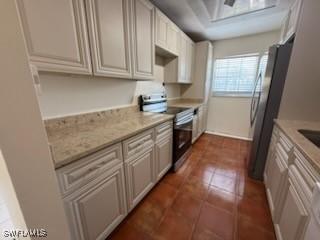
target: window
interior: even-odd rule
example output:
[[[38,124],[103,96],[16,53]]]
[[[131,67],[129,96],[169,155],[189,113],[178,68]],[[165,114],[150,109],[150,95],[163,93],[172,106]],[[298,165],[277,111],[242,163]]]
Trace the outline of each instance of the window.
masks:
[[[266,54],[262,56],[258,54],[249,55],[230,57],[216,60],[214,69],[213,90],[213,95],[223,95],[246,96],[251,95],[258,72],[262,71],[263,75],[266,67],[268,56]],[[259,82],[259,88],[261,88],[261,82]]]

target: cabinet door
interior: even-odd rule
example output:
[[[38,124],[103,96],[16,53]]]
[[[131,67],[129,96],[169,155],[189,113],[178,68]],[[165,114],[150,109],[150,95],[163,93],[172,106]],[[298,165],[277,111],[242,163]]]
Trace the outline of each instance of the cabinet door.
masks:
[[[126,171],[127,183],[128,185],[127,190],[128,206],[129,210],[132,210],[152,188],[154,184],[154,166],[155,168],[154,161],[154,149],[152,146],[148,151],[141,155],[132,158],[126,162]]]
[[[194,47],[194,46],[193,42],[189,41],[187,41],[187,46],[186,63],[187,68],[186,71],[186,83],[192,83],[193,65]]]
[[[30,61],[37,66],[39,70],[57,72],[76,73],[88,74],[92,73],[90,56],[84,5],[83,0],[62,0],[58,1],[46,0],[17,0],[19,10],[25,38],[27,46]]]
[[[162,48],[166,49],[167,47],[167,28],[168,22],[166,17],[158,10],[156,10],[156,45]]]
[[[188,43],[186,37],[181,34],[180,39],[180,44],[179,61],[178,73],[179,72],[178,78],[178,82],[185,83],[187,82],[187,53]]]
[[[73,239],[84,240],[88,240],[105,239],[111,232],[123,219],[126,215],[125,186],[123,167],[121,164],[101,176],[86,186],[78,190],[64,199],[64,202],[67,215],[69,221]]]
[[[95,75],[114,77],[130,78],[132,77],[131,64],[131,57],[129,18],[129,0],[86,0],[87,5],[88,21],[89,25],[92,54]]]
[[[200,107],[198,110],[198,136],[199,136],[203,133],[204,117],[203,107]]]
[[[197,114],[193,116],[193,125],[192,136],[192,140],[193,142],[197,139],[198,135],[198,123],[199,125],[198,120],[198,114]]]
[[[157,180],[160,180],[164,175],[170,168],[172,165],[172,135],[169,135],[156,143],[156,149],[155,151],[156,155],[155,159],[156,163],[156,168]]]
[[[282,202],[279,198],[281,194],[282,193],[287,191],[286,189],[282,189],[286,186],[285,181],[287,181],[288,177],[288,168],[285,163],[281,160],[281,156],[276,152],[273,159],[270,159],[267,172],[267,183],[266,181],[267,195],[271,213],[275,221],[275,216],[279,214],[278,213],[274,211],[281,211],[281,209],[279,209],[279,202]]]
[[[173,25],[173,24],[169,22],[167,25],[167,49],[172,53],[176,55],[179,55],[179,35],[180,33],[178,28]]]
[[[302,1],[300,0],[295,0],[291,7],[289,12],[289,16],[287,19],[286,28],[285,41],[287,41],[296,31],[296,30],[298,23],[300,12]]]
[[[286,197],[278,228],[279,229],[278,234],[280,233],[281,239],[286,240],[297,240],[301,239],[301,236],[304,232],[307,222],[308,218],[308,214],[296,190],[293,185],[290,185],[288,193]]]
[[[155,52],[154,27],[154,7],[149,1],[145,0],[132,0],[132,13],[133,21],[132,19],[133,37],[133,77],[136,79],[141,79],[150,80],[154,78]]]

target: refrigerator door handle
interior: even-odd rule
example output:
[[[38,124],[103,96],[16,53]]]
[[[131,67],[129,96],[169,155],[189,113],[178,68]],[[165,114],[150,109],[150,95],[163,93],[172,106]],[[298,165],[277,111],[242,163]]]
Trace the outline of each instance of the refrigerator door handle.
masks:
[[[253,91],[252,95],[250,111],[250,121],[251,127],[252,127],[256,118],[258,110],[258,106],[260,101],[261,94],[261,90],[259,91],[257,91],[257,87],[259,82],[261,81],[262,77],[262,73],[260,72],[255,82]],[[256,95],[256,94],[258,94],[257,98]]]

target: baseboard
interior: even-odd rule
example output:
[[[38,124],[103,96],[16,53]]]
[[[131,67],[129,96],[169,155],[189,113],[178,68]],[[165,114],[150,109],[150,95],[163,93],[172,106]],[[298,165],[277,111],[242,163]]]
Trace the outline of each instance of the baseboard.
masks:
[[[226,137],[238,139],[242,140],[251,141],[252,141],[252,138],[248,138],[234,135],[222,133],[211,131],[205,131],[205,133],[215,135]]]

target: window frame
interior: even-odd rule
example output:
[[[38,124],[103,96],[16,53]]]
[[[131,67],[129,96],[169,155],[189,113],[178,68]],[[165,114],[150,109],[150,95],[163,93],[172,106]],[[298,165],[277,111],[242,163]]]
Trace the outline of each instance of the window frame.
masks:
[[[216,70],[216,61],[219,60],[236,58],[251,57],[256,56],[258,57],[258,61],[255,75],[255,79],[257,79],[259,72],[261,60],[265,55],[268,55],[268,52],[264,51],[262,52],[250,53],[248,54],[234,55],[218,58],[214,59],[213,73],[212,77],[211,92],[211,96],[214,97],[225,97],[244,98],[251,98],[253,90],[252,90],[249,92],[241,92],[221,91],[214,91],[213,87],[214,85]]]

